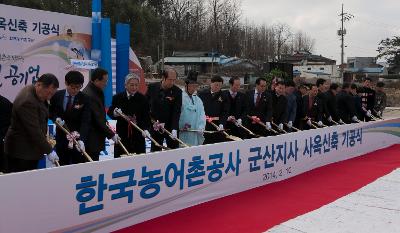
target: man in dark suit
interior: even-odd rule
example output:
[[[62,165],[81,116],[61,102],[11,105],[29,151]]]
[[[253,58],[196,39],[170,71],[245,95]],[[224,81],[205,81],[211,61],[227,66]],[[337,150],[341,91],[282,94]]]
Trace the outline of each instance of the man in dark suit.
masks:
[[[47,103],[55,93],[59,85],[57,78],[52,74],[43,74],[34,85],[28,85],[21,90],[14,101],[12,113],[11,125],[8,130],[5,139],[5,153],[8,159],[8,168],[9,172],[18,172],[36,169],[39,161],[44,155],[48,155],[49,160],[53,162],[60,160],[54,150],[52,153],[52,146],[47,139],[47,123],[49,114]]]
[[[350,93],[351,92],[349,83],[344,83],[341,90],[337,95],[336,97],[337,103],[337,110],[338,116],[343,122],[348,124],[354,122],[358,122],[358,119],[356,115],[355,106],[353,98]]]
[[[226,127],[232,135],[242,138],[246,138],[248,133],[239,127],[247,117],[246,97],[244,93],[240,92],[240,88],[241,82],[239,77],[232,77],[229,81],[230,89],[222,92],[223,98],[228,100],[230,108],[229,109]]]
[[[375,91],[371,88],[372,82],[371,78],[365,78],[363,84],[363,86],[356,91],[360,95],[361,99],[361,106],[364,113],[362,118],[361,119],[361,120],[370,121],[372,120],[372,116],[374,108],[375,100],[375,95],[376,95]]]
[[[302,118],[304,114],[303,113],[303,105],[304,107],[303,101],[303,97],[308,94],[308,88],[306,85],[300,84],[302,85],[299,85],[294,93],[296,96],[296,106],[297,104],[295,123],[294,121],[294,126],[298,128],[301,128],[303,124],[303,120]]]
[[[161,145],[165,139],[168,147],[172,149],[178,148],[179,144],[177,140],[178,136],[179,123],[179,119],[181,111],[182,99],[182,90],[174,84],[178,75],[174,69],[168,69],[163,72],[163,78],[161,82],[153,83],[149,84],[146,96],[148,99],[150,106],[150,114],[153,120],[155,121],[150,131],[152,137]],[[160,151],[161,149],[152,143],[151,147],[151,151]],[[172,133],[172,138],[168,136],[161,128],[163,127]]]
[[[322,127],[323,125],[322,121],[323,117],[323,103],[321,99],[317,97],[318,93],[318,89],[316,85],[312,85],[309,94],[303,97],[303,120],[302,129],[312,129],[312,126],[315,121],[319,127]]]
[[[75,135],[75,132],[81,135],[76,139],[80,145],[75,145],[68,141],[65,133],[57,127],[56,134],[56,151],[60,158],[60,165],[67,165],[81,163],[87,161],[81,153],[81,150],[85,150],[85,143],[88,137],[90,122],[90,113],[89,98],[80,91],[84,82],[84,76],[78,71],[69,71],[65,77],[65,81],[66,89],[57,91],[50,101],[50,118],[69,130],[72,135]]]
[[[117,120],[116,130],[121,139],[122,142],[126,147],[129,152],[140,154],[146,152],[145,141],[145,137],[150,136],[149,130],[151,125],[150,110],[148,100],[144,95],[138,92],[140,80],[136,74],[130,73],[125,78],[125,91],[117,94],[113,96],[112,103],[107,113],[110,118]],[[144,133],[142,133],[135,128],[119,115],[120,111],[132,119],[132,121],[144,131]],[[114,147],[114,157],[119,157],[125,152],[119,147]]]
[[[318,89],[318,93],[316,97],[317,97],[319,104],[321,108],[322,114],[322,122],[324,122],[327,124],[331,122],[332,121],[332,117],[329,113],[329,111],[327,105],[326,93],[329,89],[329,83],[324,79],[320,78],[316,80],[316,85]]]
[[[256,81],[256,85],[255,89],[246,93],[247,111],[247,115],[251,117],[255,117],[263,123],[265,123],[268,129],[271,129],[271,123],[273,111],[272,106],[272,98],[270,94],[266,93],[267,83],[265,78],[258,78]],[[246,121],[249,129],[256,134],[261,135],[269,135],[270,133],[264,128],[252,120],[247,117]]]
[[[296,86],[294,81],[293,80],[289,80],[285,82],[286,86],[285,91],[287,102],[286,110],[287,118],[287,122],[288,130],[291,131],[293,130],[292,127],[295,126],[294,123],[296,119],[297,115],[296,115],[298,107],[297,102],[297,95],[295,94]]]
[[[375,99],[374,108],[372,114],[378,116],[376,117],[382,118],[382,116],[387,104],[387,96],[384,90],[384,88],[385,84],[382,82],[378,82],[376,86]]]
[[[99,159],[100,152],[105,149],[105,139],[106,137],[113,140],[117,147],[120,139],[118,135],[116,134],[108,127],[106,118],[104,102],[104,90],[107,85],[108,79],[108,72],[101,68],[96,68],[91,75],[91,79],[87,86],[84,88],[83,93],[87,95],[90,99],[91,121],[89,129],[89,133],[87,139],[86,151],[91,157],[94,161],[98,161]]]
[[[365,116],[366,118],[367,111],[364,111],[363,107],[362,109],[362,101],[361,94],[357,92],[361,89],[354,83],[352,83],[350,87],[350,93],[352,97],[353,103],[355,109],[355,113],[358,119],[360,119],[360,121],[364,121]]]
[[[336,124],[332,121],[334,121],[337,123],[343,123],[343,122],[339,117],[337,113],[337,103],[336,96],[340,89],[338,84],[334,83],[333,82],[330,86],[329,90],[326,92],[325,93],[325,97],[326,105],[329,116],[331,116],[331,118],[329,118],[327,124],[332,125]]]
[[[230,107],[229,102],[226,95],[223,95],[221,89],[223,83],[223,79],[219,76],[214,76],[211,80],[210,89],[202,90],[198,95],[203,102],[205,113],[209,120],[207,120],[206,125],[206,130],[211,131],[220,131],[224,130],[225,126],[228,116]],[[205,134],[204,144],[211,144],[226,141],[225,135],[220,132],[215,133],[211,133]],[[216,124],[218,128],[213,127],[210,123],[211,119],[213,119],[212,122]]]
[[[278,81],[275,86],[275,90],[272,94],[272,98],[273,118],[273,122],[277,125],[278,125],[279,130],[283,130],[284,128],[284,124],[287,123],[287,117],[288,119],[287,110],[287,99],[285,96],[285,83],[282,81]]]
[[[5,157],[4,154],[4,139],[7,131],[11,123],[12,103],[6,98],[0,95],[0,146],[0,172],[6,172],[6,166],[7,162]]]

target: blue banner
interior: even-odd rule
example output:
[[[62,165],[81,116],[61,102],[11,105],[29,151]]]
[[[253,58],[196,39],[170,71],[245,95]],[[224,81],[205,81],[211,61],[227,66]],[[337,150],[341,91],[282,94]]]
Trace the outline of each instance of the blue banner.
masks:
[[[118,93],[124,91],[124,80],[125,76],[129,73],[129,59],[130,37],[130,26],[127,24],[117,23],[116,28],[116,92]]]
[[[101,48],[101,0],[93,0],[92,3],[92,44],[91,59],[96,61],[100,61],[101,59],[101,52],[100,54]]]
[[[110,23],[110,19],[108,18],[103,18],[101,21],[101,56],[100,67],[108,71],[108,76],[109,78],[108,83],[105,90],[104,89],[105,101],[105,106],[108,107],[111,105],[112,97],[113,94],[112,89],[112,72],[111,51],[111,38]]]

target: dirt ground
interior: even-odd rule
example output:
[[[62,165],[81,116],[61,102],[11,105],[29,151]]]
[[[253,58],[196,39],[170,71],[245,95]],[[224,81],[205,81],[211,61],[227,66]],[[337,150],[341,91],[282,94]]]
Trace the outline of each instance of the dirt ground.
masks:
[[[400,117],[400,107],[398,108],[389,108],[385,109],[384,113],[383,114],[383,118],[391,118]]]

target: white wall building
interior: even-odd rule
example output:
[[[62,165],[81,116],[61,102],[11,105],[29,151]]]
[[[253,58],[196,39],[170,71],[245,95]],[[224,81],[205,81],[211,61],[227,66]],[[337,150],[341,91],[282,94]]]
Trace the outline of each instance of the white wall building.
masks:
[[[339,71],[337,66],[335,65],[319,64],[309,64],[305,65],[295,65],[293,66],[293,70],[295,74],[299,74],[295,76],[298,76],[303,77],[307,79],[316,78],[336,78],[340,76]]]
[[[336,61],[322,56],[323,55],[314,55],[310,53],[306,52],[297,52],[296,54],[283,56],[281,62],[293,64],[293,72],[294,76],[295,76],[307,79],[323,78],[336,80],[340,75],[339,70],[336,64]]]

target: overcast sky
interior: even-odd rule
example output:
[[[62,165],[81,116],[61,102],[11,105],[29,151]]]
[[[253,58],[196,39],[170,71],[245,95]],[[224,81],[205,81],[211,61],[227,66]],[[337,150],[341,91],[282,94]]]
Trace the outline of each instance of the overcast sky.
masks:
[[[340,62],[340,42],[336,32],[340,26],[339,16],[341,9],[341,4],[344,3],[345,12],[353,14],[354,18],[349,22],[344,23],[347,33],[345,40],[345,63],[346,57],[359,56],[377,56],[376,50],[380,41],[385,38],[400,34],[400,0],[337,0],[264,0],[242,0],[242,10],[243,20],[247,19],[248,23],[261,24],[265,23],[270,25],[276,22],[288,23],[294,31],[301,30],[316,40],[314,53],[336,60],[338,65]]]

